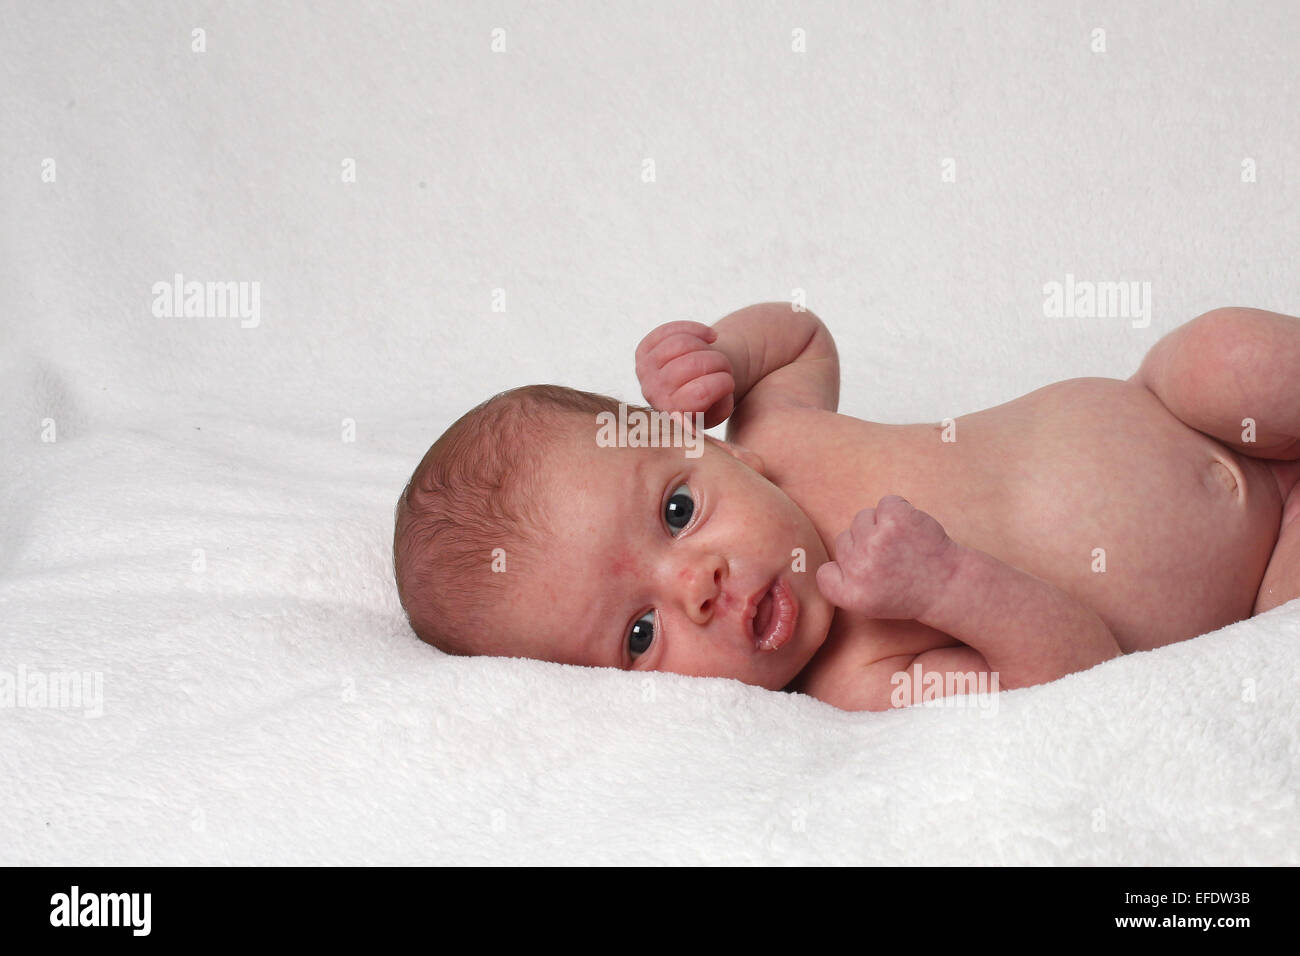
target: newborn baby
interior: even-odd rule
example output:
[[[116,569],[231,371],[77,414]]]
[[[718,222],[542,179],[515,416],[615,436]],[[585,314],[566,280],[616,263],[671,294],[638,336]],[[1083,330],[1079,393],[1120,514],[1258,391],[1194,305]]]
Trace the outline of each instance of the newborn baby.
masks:
[[[713,326],[674,321],[652,331],[637,348],[637,371],[646,400],[684,427],[679,447],[610,442],[612,417],[635,414],[611,398],[554,386],[527,386],[495,396],[455,422],[422,459],[397,505],[393,559],[399,595],[415,633],[449,653],[522,656],[564,663],[720,677],[805,693],[847,710],[882,710],[977,687],[1008,689],[1044,683],[1126,653],[1189,639],[1300,596],[1300,360],[1300,319],[1259,310],[1219,308],[1160,339],[1130,379],[1084,378],[1062,381],[996,407],[936,424],[884,425],[837,413],[840,362],[830,332],[813,313],[770,302],[736,311]],[[699,431],[727,420],[726,443]]]

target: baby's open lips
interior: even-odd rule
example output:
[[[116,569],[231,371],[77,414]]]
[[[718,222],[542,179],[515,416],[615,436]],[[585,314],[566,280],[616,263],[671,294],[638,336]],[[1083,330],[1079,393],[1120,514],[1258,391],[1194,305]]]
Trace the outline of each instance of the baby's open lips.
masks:
[[[774,601],[773,601],[771,585],[767,589],[757,604],[751,621],[752,631],[756,639],[760,638],[765,633],[771,620]]]
[[[777,650],[789,640],[793,633],[798,611],[798,604],[792,588],[779,575],[748,599],[743,619],[747,638],[753,641],[756,649],[762,651]]]

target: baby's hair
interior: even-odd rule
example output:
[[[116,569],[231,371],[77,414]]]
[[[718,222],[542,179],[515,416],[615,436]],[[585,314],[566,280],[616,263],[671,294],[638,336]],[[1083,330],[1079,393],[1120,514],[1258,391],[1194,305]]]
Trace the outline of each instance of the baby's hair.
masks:
[[[494,631],[492,608],[500,603],[510,580],[510,570],[537,556],[541,543],[537,527],[542,516],[537,493],[542,488],[546,455],[560,438],[567,421],[586,416],[595,439],[598,412],[619,412],[618,399],[555,385],[531,385],[499,393],[467,412],[447,429],[423,457],[400,496],[395,513],[393,556],[398,595],[411,627],[421,639],[452,655],[489,654],[508,645],[508,636]],[[506,573],[493,573],[494,554],[506,557]]]

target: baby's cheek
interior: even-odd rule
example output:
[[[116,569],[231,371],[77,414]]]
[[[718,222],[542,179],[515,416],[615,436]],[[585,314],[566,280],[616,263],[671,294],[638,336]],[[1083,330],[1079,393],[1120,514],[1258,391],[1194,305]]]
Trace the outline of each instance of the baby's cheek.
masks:
[[[825,560],[824,547],[818,534],[810,519],[800,511],[796,511],[787,515],[784,525],[784,540],[791,540],[797,542],[797,547],[802,548],[809,559]]]

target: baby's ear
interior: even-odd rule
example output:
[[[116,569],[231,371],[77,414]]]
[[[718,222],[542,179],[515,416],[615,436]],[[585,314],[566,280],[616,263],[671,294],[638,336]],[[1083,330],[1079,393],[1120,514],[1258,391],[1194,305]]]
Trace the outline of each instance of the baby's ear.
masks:
[[[748,448],[715,438],[706,434],[705,439],[722,449],[760,474],[765,476],[764,464],[760,456]]]

